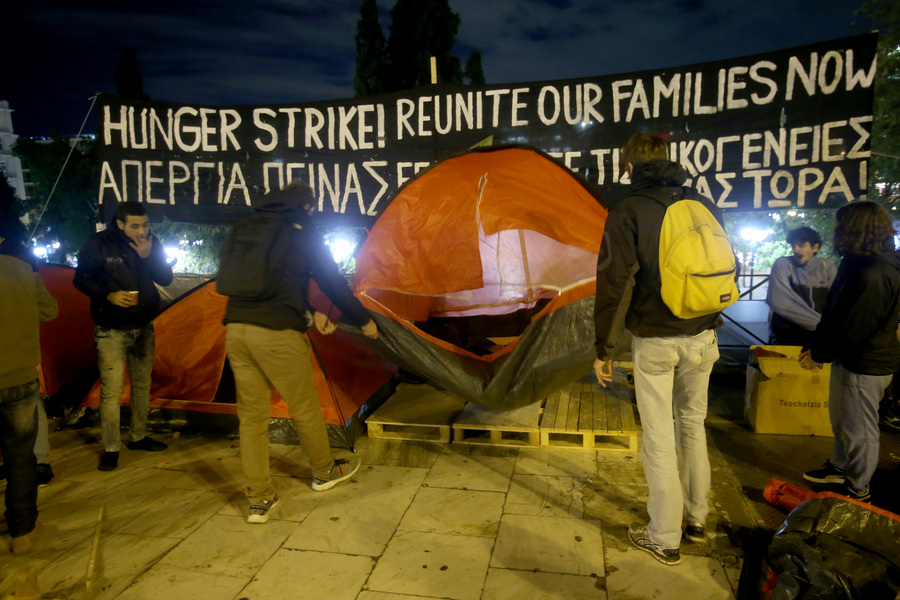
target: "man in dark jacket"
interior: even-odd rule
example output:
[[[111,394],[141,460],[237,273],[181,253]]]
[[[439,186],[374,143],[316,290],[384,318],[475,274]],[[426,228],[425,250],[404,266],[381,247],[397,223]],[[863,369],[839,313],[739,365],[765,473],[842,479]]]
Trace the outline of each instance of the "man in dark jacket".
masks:
[[[667,159],[666,143],[656,135],[641,133],[632,137],[622,149],[622,158],[631,178],[630,194],[609,212],[598,259],[594,320],[595,324],[597,357],[593,367],[602,387],[612,379],[611,367],[617,332],[613,331],[614,318],[631,275],[635,281],[624,324],[631,331],[636,399],[643,428],[642,459],[649,490],[648,507],[650,522],[646,525],[635,523],[627,530],[632,543],[668,566],[680,563],[679,548],[684,518],[686,539],[698,542],[705,540],[705,523],[709,512],[707,497],[711,484],[704,425],[710,372],[719,355],[715,328],[723,324],[719,313],[688,319],[677,318],[662,300],[659,258],[659,237],[667,206],[684,197],[704,201],[716,217],[719,212],[711,202],[683,186],[687,175],[681,167]]]
[[[811,482],[841,484],[843,494],[862,501],[870,499],[869,483],[878,463],[880,436],[878,425],[878,407],[884,391],[891,381],[891,377],[900,367],[900,342],[897,337],[897,324],[900,317],[900,261],[894,251],[894,227],[888,212],[872,201],[856,201],[837,210],[833,249],[842,259],[821,318],[810,343],[800,355],[801,365],[808,369],[821,368],[823,363],[832,363],[828,407],[835,440],[831,456],[821,468],[806,472],[803,477]]]
[[[352,476],[359,467],[359,459],[335,459],[330,448],[325,422],[320,410],[310,358],[311,346],[305,332],[313,324],[321,334],[331,334],[337,327],[323,313],[315,312],[309,303],[308,283],[311,277],[349,321],[361,327],[362,333],[371,338],[377,338],[377,327],[361,303],[355,298],[310,219],[315,200],[311,188],[300,182],[294,182],[282,190],[265,195],[255,205],[256,212],[272,214],[290,225],[288,243],[277,256],[267,251],[268,259],[280,266],[273,290],[265,299],[248,299],[233,295],[229,298],[223,322],[227,325],[226,347],[236,386],[243,470],[248,483],[245,491],[250,504],[248,523],[265,523],[279,500],[269,467],[268,421],[271,409],[270,400],[273,386],[279,391],[288,406],[293,423],[300,436],[301,446],[311,463],[313,490],[324,491]],[[232,279],[236,273],[225,273],[224,268],[219,270],[222,280]],[[259,241],[271,244],[274,252],[274,239]],[[260,264],[257,269],[266,270],[268,265]]]
[[[90,297],[92,318],[95,324],[95,344],[97,348],[101,388],[100,409],[104,450],[98,469],[108,471],[117,468],[120,446],[120,405],[127,362],[131,391],[131,440],[126,446],[133,450],[162,451],[168,446],[145,435],[149,405],[149,394],[155,345],[153,320],[159,312],[160,296],[155,284],[166,286],[172,283],[173,274],[160,241],[150,233],[148,218],[144,206],[133,201],[120,204],[114,218],[107,229],[88,238],[79,253],[74,285],[80,291]]]

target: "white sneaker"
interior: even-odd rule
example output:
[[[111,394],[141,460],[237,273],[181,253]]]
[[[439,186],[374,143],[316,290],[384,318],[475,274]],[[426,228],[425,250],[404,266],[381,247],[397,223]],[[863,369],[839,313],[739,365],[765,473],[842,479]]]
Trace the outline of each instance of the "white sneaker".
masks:
[[[656,542],[649,536],[648,529],[648,525],[642,525],[639,523],[633,523],[628,529],[628,535],[630,540],[634,546],[647,552],[660,562],[666,565],[672,566],[680,564],[681,560],[679,549],[675,548],[667,548]]]
[[[253,524],[263,524],[268,521],[271,510],[275,508],[280,500],[277,495],[271,500],[263,500],[251,505],[247,522]]]
[[[335,459],[334,463],[331,470],[327,476],[323,478],[314,477],[312,483],[312,489],[316,491],[324,491],[333,487],[340,482],[350,478],[359,469],[361,462],[360,458],[353,456],[350,460],[344,459]]]

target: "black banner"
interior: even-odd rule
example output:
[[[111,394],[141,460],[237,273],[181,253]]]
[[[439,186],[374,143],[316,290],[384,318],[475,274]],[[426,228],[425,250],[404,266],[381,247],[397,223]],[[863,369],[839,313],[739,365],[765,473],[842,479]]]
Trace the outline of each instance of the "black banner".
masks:
[[[771,53],[663,70],[581,79],[485,86],[431,86],[399,93],[335,101],[267,106],[208,106],[132,101],[110,96],[101,97],[100,141],[102,166],[99,202],[108,219],[119,200],[146,202],[151,218],[193,222],[227,222],[248,211],[252,198],[299,178],[310,184],[318,193],[320,225],[370,226],[389,203],[395,191],[424,167],[480,144],[528,144],[554,156],[612,205],[628,183],[617,149],[636,131],[657,132],[670,142],[670,158],[685,166],[693,185],[726,210],[766,210],[790,207],[836,207],[865,196],[875,74],[876,38],[875,33]]]

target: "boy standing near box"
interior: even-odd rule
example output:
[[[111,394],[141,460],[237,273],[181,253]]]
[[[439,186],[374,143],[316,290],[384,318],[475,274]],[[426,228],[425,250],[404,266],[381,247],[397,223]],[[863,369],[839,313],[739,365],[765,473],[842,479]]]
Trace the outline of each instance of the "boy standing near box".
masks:
[[[822,243],[821,236],[811,227],[800,227],[787,232],[786,241],[792,251],[792,255],[777,259],[771,270],[766,301],[770,308],[769,327],[771,345],[803,346],[809,343],[820,318],[828,292],[838,271],[831,261],[817,255]]]

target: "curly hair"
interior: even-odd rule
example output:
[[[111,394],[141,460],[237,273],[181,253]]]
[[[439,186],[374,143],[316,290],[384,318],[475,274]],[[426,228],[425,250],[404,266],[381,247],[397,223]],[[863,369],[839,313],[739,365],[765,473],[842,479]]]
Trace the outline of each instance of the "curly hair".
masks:
[[[789,231],[786,236],[786,243],[792,247],[797,243],[808,243],[812,246],[819,245],[821,248],[822,240],[821,235],[813,229],[807,226],[802,226]]]
[[[836,224],[833,236],[834,252],[840,256],[855,255],[863,256],[880,254],[893,251],[895,247],[894,242],[895,230],[890,217],[885,209],[873,201],[856,201],[841,207],[836,214]]]

